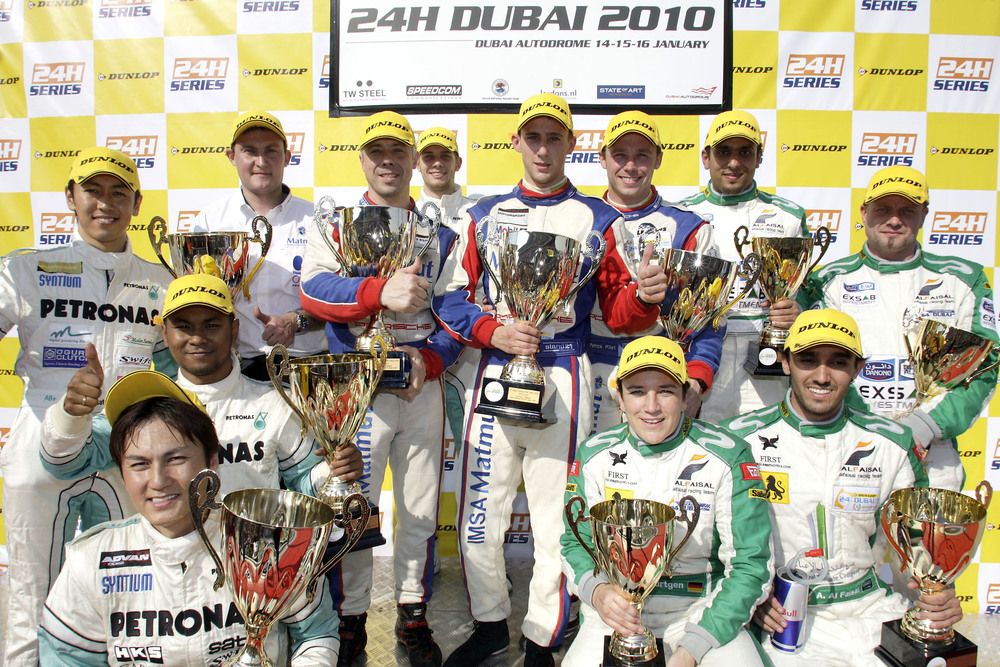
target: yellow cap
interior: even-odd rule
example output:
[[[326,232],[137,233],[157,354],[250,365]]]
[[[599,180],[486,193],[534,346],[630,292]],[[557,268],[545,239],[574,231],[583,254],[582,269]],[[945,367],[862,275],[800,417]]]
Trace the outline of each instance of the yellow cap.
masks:
[[[516,131],[520,131],[527,122],[539,116],[548,116],[558,121],[571,131],[573,129],[571,112],[568,104],[565,99],[552,93],[540,93],[525,100],[520,106]]]
[[[743,137],[762,147],[762,142],[757,119],[750,113],[740,110],[731,110],[718,115],[713,119],[706,137],[704,147],[708,148],[714,146],[720,142],[733,137]]]
[[[437,145],[453,152],[459,152],[455,135],[452,131],[442,127],[433,127],[424,130],[420,134],[417,146],[418,154],[430,146]]]
[[[94,176],[101,174],[108,174],[119,179],[133,192],[139,191],[140,187],[137,168],[135,162],[127,155],[117,150],[103,147],[92,147],[80,151],[71,169],[69,177],[72,181],[82,184]]]
[[[648,139],[658,149],[662,148],[656,121],[650,116],[640,111],[627,111],[614,116],[611,120],[603,137],[602,148],[611,145],[624,135],[628,133],[636,133]]]
[[[233,145],[241,134],[251,129],[260,128],[268,129],[281,137],[282,141],[287,145],[287,139],[280,121],[274,116],[266,112],[260,111],[251,111],[240,116],[234,123],[231,145]]]
[[[182,389],[169,377],[156,371],[148,370],[141,370],[127,374],[114,383],[106,395],[104,410],[109,423],[113,426],[118,417],[129,407],[143,400],[159,397],[173,398],[191,404],[207,414],[205,407],[195,394]]]
[[[819,345],[834,345],[845,349],[858,357],[863,357],[858,326],[853,317],[837,309],[816,309],[803,311],[795,320],[785,341],[784,349],[792,353],[797,353]]]
[[[665,372],[682,385],[687,384],[689,377],[687,371],[685,358],[681,347],[674,341],[663,336],[649,335],[634,340],[627,344],[622,353],[615,378],[610,384],[615,387],[625,378],[635,372],[647,369],[656,369]]]
[[[392,111],[381,111],[368,118],[362,133],[361,148],[375,140],[385,138],[393,139],[410,146],[416,146],[413,132],[409,122],[404,116]]]
[[[926,179],[923,173],[911,167],[896,165],[879,170],[872,177],[869,183],[863,203],[866,204],[885,195],[898,195],[906,198],[917,204],[929,204],[929,193]]]
[[[168,288],[162,317],[165,318],[183,308],[194,305],[207,306],[230,316],[235,312],[229,289],[226,283],[216,276],[205,273],[195,273],[179,277],[171,282]]]

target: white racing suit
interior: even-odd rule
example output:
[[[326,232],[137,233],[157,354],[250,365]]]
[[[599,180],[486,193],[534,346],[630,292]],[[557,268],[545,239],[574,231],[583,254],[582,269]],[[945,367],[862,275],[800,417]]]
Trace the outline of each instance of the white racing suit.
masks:
[[[913,448],[911,432],[905,426],[847,405],[834,419],[823,423],[803,421],[789,408],[787,401],[737,417],[723,424],[750,444],[763,478],[773,526],[772,547],[777,566],[783,566],[802,549],[824,548],[830,571],[824,580],[810,586],[804,649],[793,655],[777,650],[767,640],[762,644],[775,665],[839,665],[845,667],[881,666],[873,652],[880,642],[882,622],[902,617],[909,603],[902,595],[890,591],[877,575],[887,547],[878,524],[878,512],[893,490],[916,486],[927,486],[927,478]],[[802,568],[807,576],[820,565],[816,558],[806,558]]]
[[[329,469],[324,460],[313,453],[317,446],[311,437],[301,438],[300,421],[271,384],[258,382],[241,375],[234,359],[234,368],[227,377],[213,384],[195,385],[178,372],[177,385],[199,397],[216,428],[221,445],[219,455],[220,499],[232,491],[248,488],[278,488],[282,481],[288,489],[311,496],[323,484]],[[94,472],[115,469],[116,465],[110,455],[109,446],[111,427],[104,415],[75,417],[65,412],[61,402],[47,409],[43,426],[42,458],[45,469],[60,479],[75,479]]]
[[[664,503],[685,514],[688,521],[675,520],[672,550],[678,551],[671,563],[673,577],[663,576],[643,604],[642,621],[656,637],[663,638],[665,646],[686,648],[700,665],[726,667],[737,665],[762,665],[757,644],[743,628],[759,603],[767,596],[774,569],[769,546],[771,531],[761,481],[747,443],[724,430],[683,416],[675,432],[663,442],[651,446],[634,436],[627,422],[590,438],[582,444],[571,468],[565,492],[565,503],[575,496],[585,499],[584,517],[595,503],[613,499],[645,499]],[[563,662],[566,667],[597,667],[601,664],[604,637],[612,632],[591,604],[597,584],[609,582],[605,572],[594,574],[595,563],[566,523],[561,539],[564,570],[575,584],[582,603],[584,621]],[[590,519],[578,523],[579,533],[590,548],[594,547]],[[681,499],[691,495],[700,506],[700,516],[691,533],[692,507]],[[634,555],[634,565],[641,574],[644,557],[655,561],[663,552]]]
[[[713,382],[713,389],[702,406],[700,419],[717,425],[724,419],[780,401],[788,386],[787,379],[780,377],[753,377],[744,368],[750,344],[757,340],[767,321],[768,310],[759,304],[766,299],[759,285],[727,312],[728,320],[719,368]],[[716,193],[710,184],[699,193],[683,200],[682,204],[712,224],[714,239],[722,259],[739,262],[734,236],[740,225],[749,228],[749,237],[809,237],[803,209],[786,199],[758,190],[755,181],[749,190],[743,194],[727,196]],[[729,299],[735,298],[744,288],[743,280],[737,280]],[[744,255],[752,251],[748,244],[741,249]]]
[[[21,348],[14,367],[24,384],[22,403],[0,457],[3,474],[3,510],[10,558],[8,636],[5,658],[8,666],[37,665],[37,630],[45,597],[62,563],[63,544],[74,536],[79,518],[84,528],[134,512],[122,487],[119,472],[66,481],[57,480],[43,469],[39,456],[42,417],[47,407],[61,399],[74,372],[86,364],[85,343],[94,343],[105,374],[104,388],[129,372],[149,368],[155,352],[159,365],[172,365],[172,360],[163,348],[159,328],[152,322],[162,307],[170,275],[163,268],[134,256],[129,244],[123,253],[105,253],[74,236],[73,243],[53,249],[6,256],[0,267],[0,334],[5,335],[16,325]]]
[[[841,310],[856,318],[867,363],[853,384],[858,393],[849,397],[849,403],[858,407],[865,403],[875,413],[890,417],[913,406],[912,396],[916,387],[902,330],[903,315],[908,310],[921,312],[923,316],[977,334],[996,343],[998,339],[995,324],[993,293],[981,266],[960,258],[931,255],[919,249],[911,260],[900,262],[882,261],[869,254],[866,247],[859,253],[829,264],[810,276],[798,299],[802,307],[827,307]],[[965,475],[957,452],[955,439],[971,427],[992,396],[997,382],[997,370],[993,369],[973,381],[968,389],[958,387],[935,397],[901,420],[928,450],[924,463],[931,486],[961,491]],[[984,368],[996,360],[997,353],[994,349],[982,364]]]
[[[506,586],[503,544],[517,490],[523,476],[534,542],[534,559],[527,613],[521,628],[527,638],[543,648],[561,645],[570,603],[560,565],[558,540],[562,529],[562,489],[577,446],[588,434],[592,423],[593,379],[584,348],[589,330],[589,316],[599,296],[611,329],[628,332],[651,327],[658,311],[639,303],[627,269],[617,250],[611,226],[620,215],[598,199],[581,194],[568,182],[551,194],[533,193],[518,184],[511,193],[483,200],[470,210],[471,221],[459,250],[449,258],[449,280],[440,282],[435,295],[435,314],[460,341],[482,350],[470,401],[466,407],[458,523],[460,550],[472,616],[483,622],[506,620],[512,611]],[[495,330],[513,318],[506,302],[497,303],[497,289],[482,266],[474,232],[486,216],[492,216],[500,227],[555,233],[585,242],[592,229],[603,235],[607,244],[606,256],[593,276],[542,330],[541,350],[535,357],[546,373],[542,409],[550,422],[542,425],[474,413],[483,385],[498,376],[504,364],[513,357],[489,346]],[[484,313],[475,295],[481,290],[496,307],[496,313]],[[590,268],[590,259],[582,261],[578,277]]]
[[[417,347],[426,367],[426,383],[410,402],[389,391],[378,391],[355,440],[364,460],[364,474],[359,482],[372,508],[372,516],[378,516],[379,499],[387,466],[391,467],[396,524],[394,534],[395,599],[398,604],[422,603],[430,600],[444,444],[444,404],[441,374],[458,356],[462,346],[436,325],[428,299],[417,313],[405,314],[384,310],[385,327],[395,336],[398,345]],[[331,354],[353,352],[357,336],[363,332],[371,315],[382,309],[379,298],[387,279],[344,277],[315,225],[309,231],[303,271],[302,305],[312,316],[327,321],[328,344]],[[355,549],[329,573],[334,605],[341,615],[359,615],[367,611],[371,602],[373,560],[371,549]],[[422,275],[430,281],[430,295],[457,236],[446,226],[442,226],[420,258]],[[418,226],[417,249],[426,241],[426,231]],[[365,196],[360,205],[372,204]],[[339,235],[330,240],[339,245]]]
[[[138,515],[122,521],[107,523],[84,534],[67,547],[66,563],[45,603],[39,636],[41,664],[71,667],[117,666],[124,664],[218,667],[246,644],[246,628],[227,584],[214,591],[217,566],[196,531],[171,539],[158,532],[144,517]],[[291,654],[290,667],[325,667],[336,664],[339,647],[338,622],[324,586],[318,586],[313,603],[303,594],[271,628],[264,645],[267,655],[279,665],[290,664],[284,657]],[[219,512],[213,513],[204,527],[217,552],[224,558]]]
[[[670,238],[674,248],[701,253],[708,253],[714,249],[711,226],[699,217],[678,206],[664,202],[654,188],[650,199],[646,204],[633,209],[619,210],[623,218],[613,226],[618,248],[634,236],[641,225],[650,224]],[[591,332],[587,345],[587,354],[591,361],[594,380],[594,418],[591,433],[599,433],[622,422],[615,390],[608,384],[612,373],[617,366],[624,346],[637,337],[662,333],[663,329],[659,321],[650,328],[629,336],[616,336],[605,326],[599,302],[591,316]],[[685,354],[688,372],[692,380],[701,380],[710,390],[714,375],[717,370],[725,328],[716,330],[710,325],[691,339]],[[626,260],[631,277],[635,279],[634,266]],[[605,193],[605,201],[610,204]]]

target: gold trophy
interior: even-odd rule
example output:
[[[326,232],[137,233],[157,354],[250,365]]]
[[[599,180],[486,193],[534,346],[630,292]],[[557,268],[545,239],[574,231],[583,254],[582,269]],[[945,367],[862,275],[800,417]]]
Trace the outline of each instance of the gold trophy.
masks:
[[[692,339],[710,324],[717,331],[724,314],[751,291],[757,281],[761,271],[760,258],[752,252],[739,264],[721,259],[717,256],[672,248],[669,239],[649,223],[643,223],[634,235],[623,243],[623,251],[633,270],[637,271],[646,246],[654,243],[653,261],[663,266],[667,277],[667,293],[660,305],[659,320],[664,329],[664,334],[687,350]],[[729,301],[738,277],[744,281],[743,290]]]
[[[583,511],[586,504],[583,498],[574,495],[565,506],[565,513],[569,527],[595,563],[594,574],[603,573],[611,584],[640,614],[645,599],[655,588],[662,575],[672,577],[671,564],[693,533],[700,517],[700,504],[690,495],[679,500],[680,513],[664,503],[642,499],[617,499],[597,503],[591,507],[589,521]],[[642,632],[629,636],[622,635],[616,631],[605,641],[605,665],[636,665],[655,660],[660,653],[651,631],[644,627]],[[681,541],[672,549],[675,519],[686,525],[686,533]],[[592,547],[585,532],[581,534],[580,524],[589,524]],[[690,518],[684,508],[691,505],[692,511]]]
[[[174,277],[196,273],[208,273],[218,276],[229,286],[234,301],[241,292],[246,300],[250,300],[249,283],[262,265],[271,243],[273,228],[264,216],[256,216],[251,222],[252,236],[245,232],[200,232],[167,234],[167,224],[162,217],[156,216],[148,223],[147,232],[154,252],[160,261]],[[261,245],[261,254],[253,269],[247,272],[249,264],[249,246],[251,242]],[[168,247],[171,263],[166,262],[161,250],[165,243]],[[258,227],[263,227],[263,237]]]
[[[986,530],[987,511],[992,495],[992,487],[985,479],[977,486],[975,499],[954,491],[931,488],[906,488],[893,492],[881,510],[880,521],[888,542],[899,558],[899,573],[917,580],[921,595],[939,592],[953,583],[969,565]],[[935,664],[959,666],[976,664],[977,646],[950,627],[945,629],[931,628],[931,621],[917,619],[916,610],[911,608],[902,619],[883,623],[881,642],[875,653],[884,663],[897,667]]]
[[[494,302],[499,302],[499,291],[515,319],[542,329],[561,308],[567,308],[576,294],[596,272],[604,256],[606,241],[602,235],[592,229],[584,243],[567,236],[521,229],[498,229],[494,219],[486,216],[476,231],[477,247],[483,264],[493,285]],[[549,420],[541,414],[545,383],[545,371],[532,355],[517,355],[503,366],[499,379],[485,381],[475,411],[479,413],[545,424]],[[575,278],[586,257],[590,259],[589,269],[574,283]],[[497,262],[496,271],[488,258],[495,254]]]
[[[753,252],[759,256],[762,267],[759,281],[763,294],[772,305],[783,299],[793,299],[809,273],[818,265],[829,246],[831,238],[829,230],[821,226],[815,233],[815,237],[754,237],[748,241],[749,229],[745,226],[739,226],[734,235],[737,252],[743,257],[742,247],[750,243]],[[744,366],[750,374],[761,377],[784,375],[781,363],[781,354],[788,331],[767,324],[756,343],[751,343],[748,356]],[[820,249],[819,255],[810,265],[810,261],[816,244]]]
[[[317,583],[345,555],[361,536],[362,526],[367,523],[369,509],[363,495],[352,495],[345,499],[345,509],[354,509],[358,519],[339,521],[330,507],[315,498],[290,491],[274,489],[244,489],[228,493],[221,503],[216,499],[221,485],[218,474],[211,470],[203,470],[192,480],[189,490],[189,500],[196,530],[217,565],[216,591],[227,582],[237,608],[244,620],[247,633],[246,644],[237,654],[225,662],[223,667],[274,667],[263,647],[271,625],[291,612],[294,604],[304,592],[309,602],[313,602]],[[204,527],[211,510],[221,509],[222,557],[218,553]],[[332,559],[321,563],[333,527],[343,528],[347,538],[344,545]]]
[[[439,208],[431,202],[426,203],[421,214],[397,207],[377,206],[337,207],[332,197],[324,196],[315,205],[315,221],[328,248],[339,265],[341,274],[347,277],[366,277],[389,278],[399,269],[411,265],[435,241],[440,221]],[[384,325],[382,309],[374,314],[365,330],[356,338],[355,351],[371,352],[377,340],[384,340],[390,350],[379,385],[382,388],[407,388],[410,383],[410,360],[405,351],[396,350],[396,339]]]

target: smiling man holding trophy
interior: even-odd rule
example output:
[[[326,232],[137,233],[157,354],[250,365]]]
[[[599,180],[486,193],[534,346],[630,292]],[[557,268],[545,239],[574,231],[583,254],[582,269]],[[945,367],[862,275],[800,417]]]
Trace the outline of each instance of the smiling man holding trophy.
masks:
[[[916,345],[916,330],[922,319],[934,320],[996,343],[998,339],[995,321],[993,291],[981,266],[960,257],[932,255],[923,251],[917,238],[928,212],[929,192],[925,175],[910,167],[892,166],[873,174],[860,209],[867,239],[861,252],[827,265],[810,275],[797,299],[802,307],[832,307],[851,314],[859,324],[863,345],[870,356],[854,384],[861,399],[874,412],[898,419],[912,430],[924,460],[931,486],[959,491],[964,484],[964,472],[954,439],[971,427],[995,391],[997,369],[988,370],[968,385],[947,390],[914,408],[916,383],[907,344]],[[997,360],[995,349],[987,355],[987,365]]]
[[[630,638],[647,626],[653,637],[662,639],[666,667],[762,665],[757,643],[743,627],[767,592],[773,572],[765,490],[746,442],[722,428],[692,419],[684,413],[684,397],[690,389],[683,353],[677,343],[661,336],[644,336],[625,345],[614,381],[627,422],[589,438],[578,450],[566,485],[567,527],[561,539],[564,568],[582,602],[583,623],[562,664],[566,667],[589,667],[638,664],[651,657],[629,648],[642,642]],[[633,540],[629,550],[621,539],[611,540],[593,533],[587,524],[574,522],[573,509],[590,510],[594,521],[622,524],[623,507],[611,512],[595,507],[634,504],[632,526],[663,525],[677,511],[672,550],[668,543],[652,553],[643,540]],[[668,572],[657,581],[652,574],[659,559],[669,559]],[[604,641],[612,629],[630,639]],[[646,595],[641,616],[634,603]],[[669,512],[656,511],[658,503],[664,503]],[[619,576],[624,563],[627,577]],[[633,582],[643,582],[643,592]]]

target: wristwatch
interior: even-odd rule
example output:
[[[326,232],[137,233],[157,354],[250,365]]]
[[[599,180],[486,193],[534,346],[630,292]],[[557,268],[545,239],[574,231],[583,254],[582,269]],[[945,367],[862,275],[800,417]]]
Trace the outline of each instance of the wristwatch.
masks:
[[[298,334],[304,333],[308,328],[310,324],[310,320],[308,316],[300,311],[296,311],[296,319],[297,323],[296,332]]]

